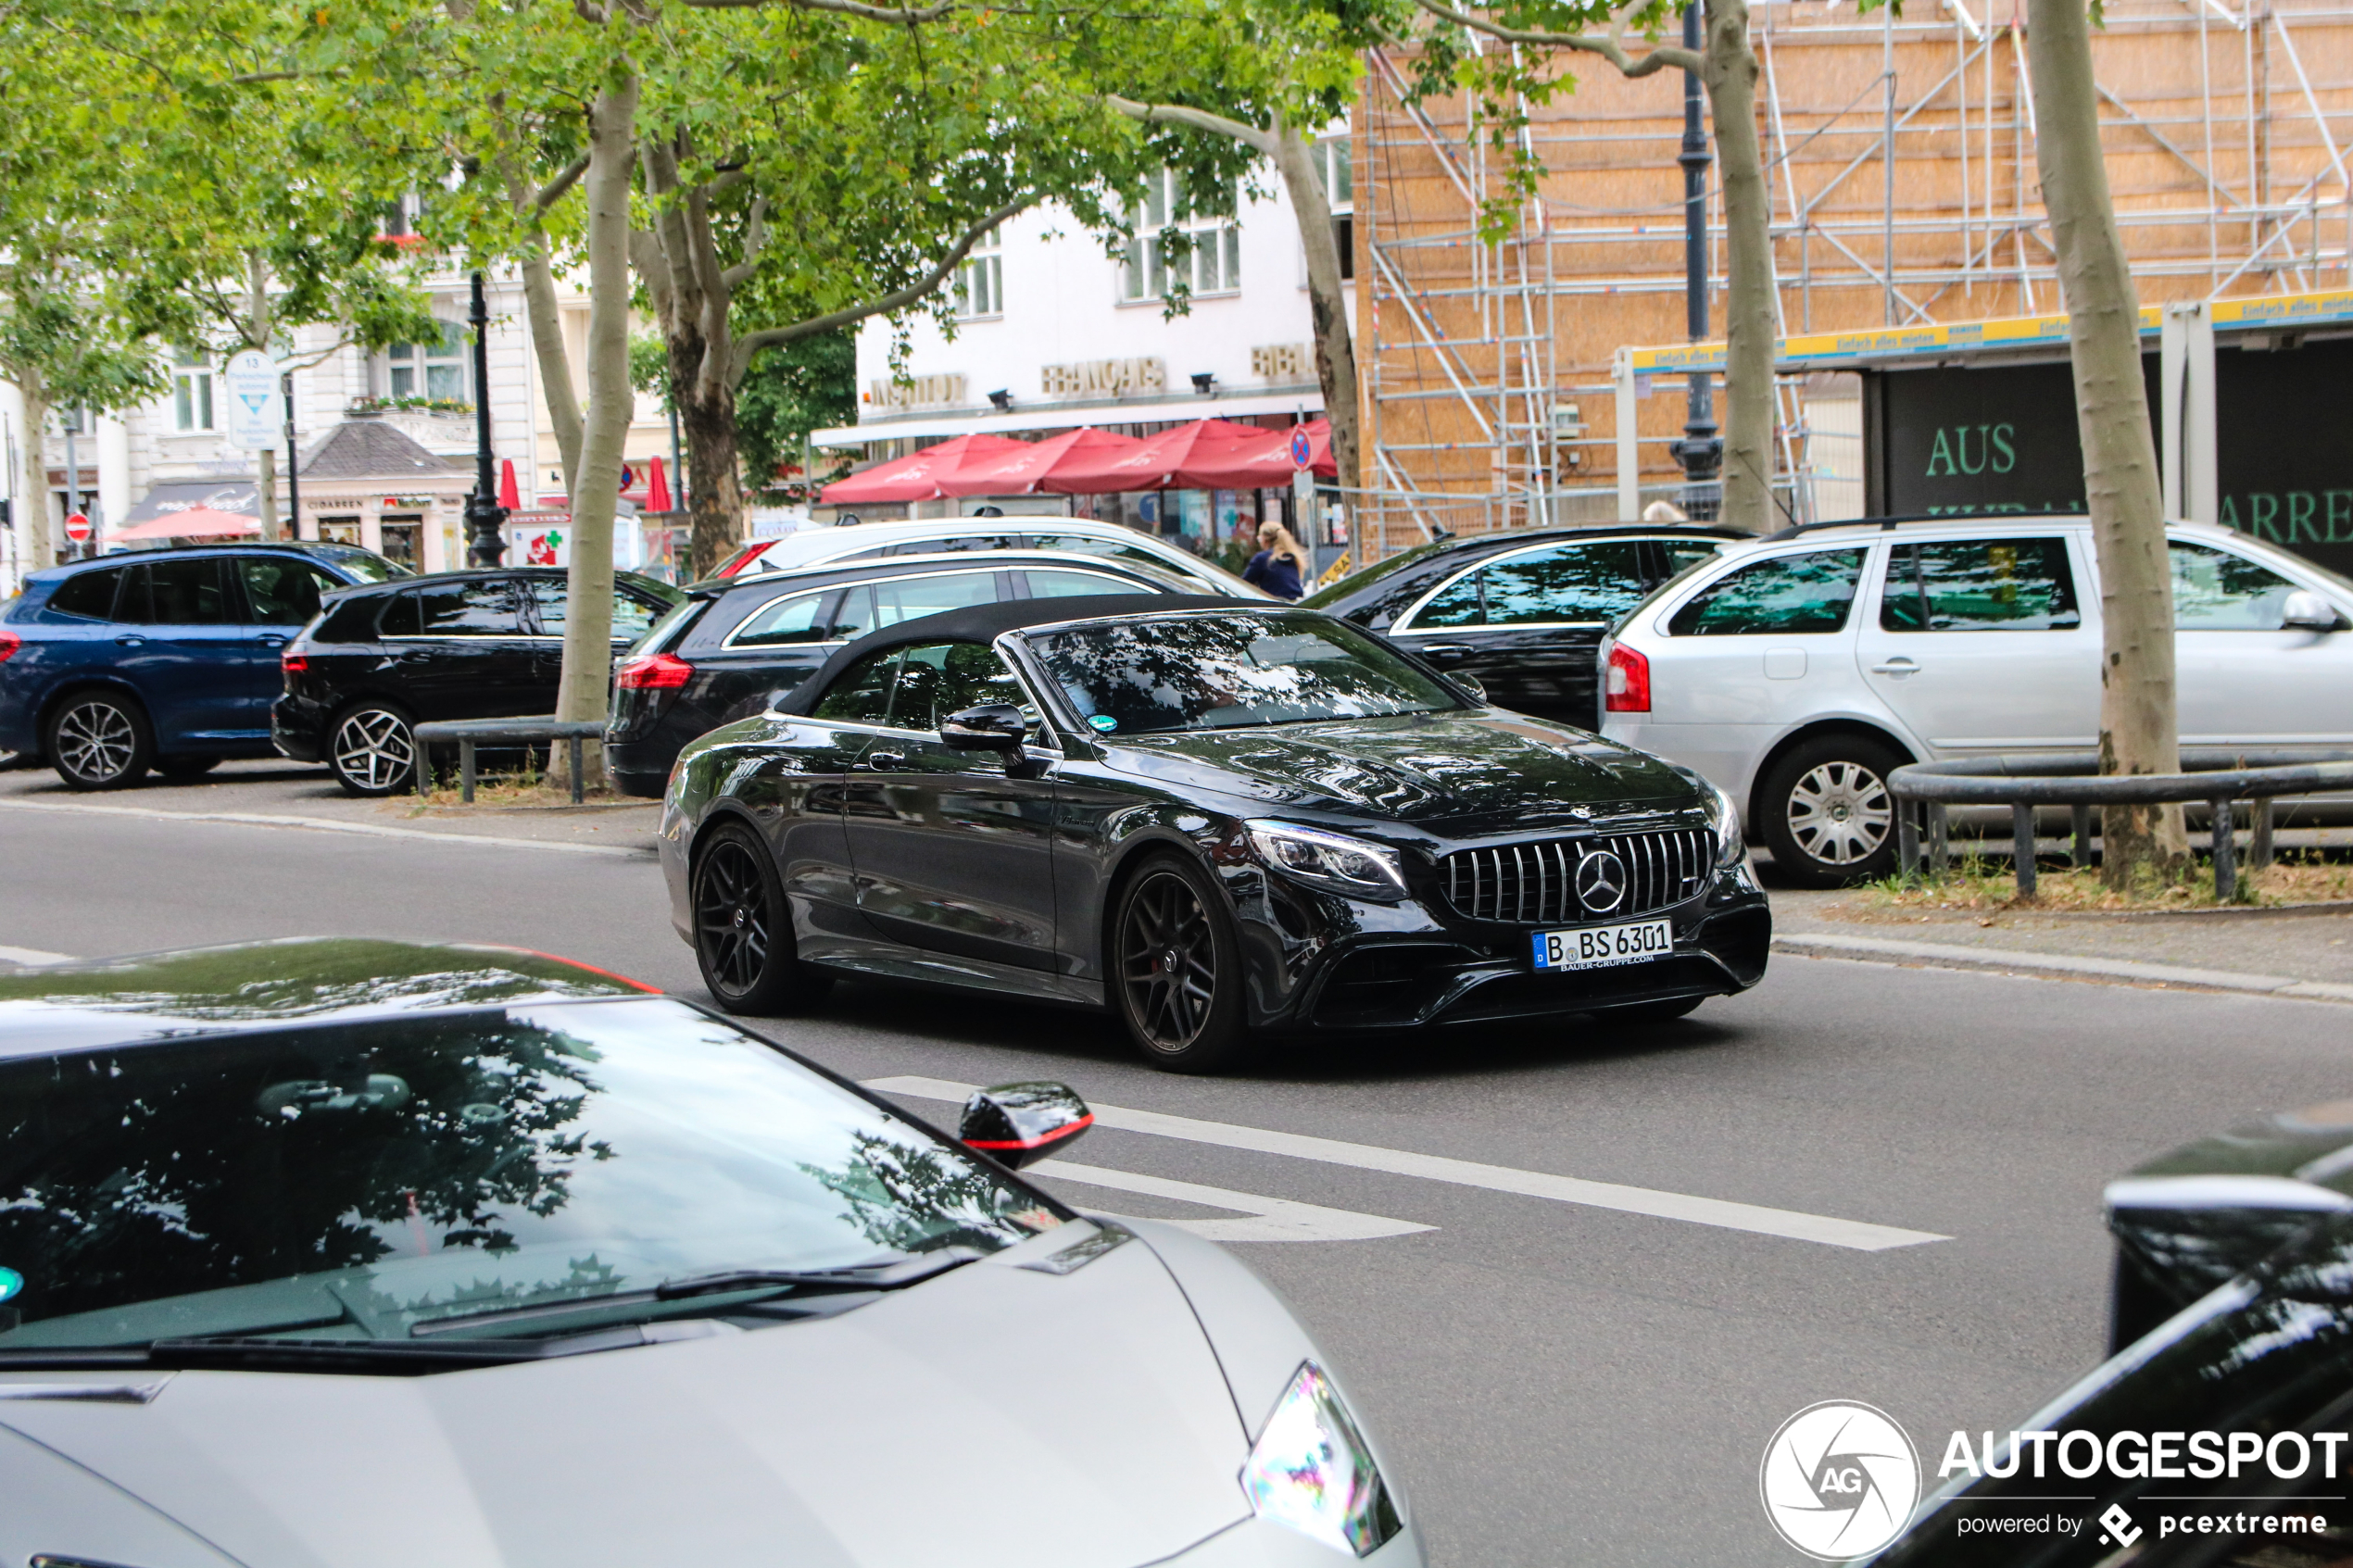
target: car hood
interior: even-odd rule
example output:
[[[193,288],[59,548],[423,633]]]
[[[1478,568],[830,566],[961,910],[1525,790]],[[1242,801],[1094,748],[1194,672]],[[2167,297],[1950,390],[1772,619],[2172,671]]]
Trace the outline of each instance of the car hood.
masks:
[[[593,1568],[597,1565],[780,1562],[805,1568],[842,1565],[1036,1564],[1128,1568],[1169,1556],[1251,1516],[1239,1479],[1248,1443],[1226,1380],[1182,1294],[1148,1245],[1123,1244],[1064,1276],[1019,1266],[1067,1243],[1059,1232],[838,1316],[628,1349],[424,1376],[342,1376],[250,1372],[178,1372],[147,1401],[0,1398],[0,1428],[11,1428],[112,1483],[231,1558],[273,1568]],[[63,1537],[30,1545],[70,1557],[97,1553]]]
[[[1181,788],[1204,788],[1277,805],[1470,832],[1569,825],[1622,809],[1655,809],[1700,804],[1692,784],[1660,759],[1568,727],[1492,710],[1464,714],[1414,715],[1131,737],[1105,748],[1108,766]]]

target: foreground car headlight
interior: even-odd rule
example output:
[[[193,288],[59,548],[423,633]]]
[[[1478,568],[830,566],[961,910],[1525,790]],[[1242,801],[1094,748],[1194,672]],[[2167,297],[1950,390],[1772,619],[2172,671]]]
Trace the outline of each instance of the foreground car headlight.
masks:
[[[1365,1441],[1327,1374],[1312,1360],[1301,1365],[1252,1451],[1240,1477],[1257,1516],[1291,1527],[1327,1545],[1363,1558],[1402,1531],[1399,1514]]]
[[[1405,896],[1406,889],[1398,854],[1394,849],[1347,835],[1295,824],[1268,821],[1251,821],[1244,823],[1252,847],[1265,863],[1311,886],[1355,897],[1391,902]]]
[[[1744,861],[1746,854],[1739,807],[1730,793],[1709,781],[1698,780],[1709,797],[1710,825],[1717,838],[1717,866],[1719,871],[1732,869]]]

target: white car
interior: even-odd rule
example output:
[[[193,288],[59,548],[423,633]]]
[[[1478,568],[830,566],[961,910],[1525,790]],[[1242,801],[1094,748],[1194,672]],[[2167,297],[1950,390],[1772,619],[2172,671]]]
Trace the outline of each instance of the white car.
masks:
[[[1420,1568],[1415,1524],[1319,1351],[1276,1296],[1230,1253],[1174,1225],[1078,1215],[1014,1171],[1073,1140],[1092,1118],[1067,1088],[1035,1083],[975,1093],[954,1139],[715,1015],[603,972],[512,949],[322,939],[165,954],[0,975],[0,1563],[68,1568],[640,1568],[649,1564],[1033,1568]]]
[[[795,571],[826,564],[904,555],[1037,548],[1102,556],[1173,574],[1202,595],[1253,599],[1273,597],[1239,576],[1176,545],[1121,524],[1041,513],[964,517],[808,528],[774,540],[755,540],[740,547],[719,567],[713,576],[741,578],[770,572]]]
[[[1894,868],[1894,811],[1884,777],[1902,762],[1998,754],[2095,750],[2100,722],[2101,596],[2088,518],[2061,515],[1818,525],[1727,548],[1664,586],[1631,612],[1601,648],[1605,735],[1688,766],[1732,792],[1780,869],[1798,884],[1829,887],[1886,874]],[[2272,747],[2353,744],[2353,584],[2295,555],[2220,527],[2170,525],[2176,618],[2179,731],[2183,745]]]

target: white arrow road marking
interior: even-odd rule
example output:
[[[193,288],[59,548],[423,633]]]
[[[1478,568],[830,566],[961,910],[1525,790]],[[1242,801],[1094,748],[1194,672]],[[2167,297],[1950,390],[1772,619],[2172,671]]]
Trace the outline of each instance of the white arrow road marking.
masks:
[[[1950,1239],[1942,1235],[1720,1199],[1516,1169],[1319,1137],[1090,1103],[1096,1125],[1268,1153],[1587,1206],[1870,1251]],[[865,1086],[877,1092],[962,1102],[976,1086],[916,1075],[867,1080]]]
[[[1226,1242],[1337,1241],[1372,1239],[1432,1230],[1432,1226],[1381,1216],[1239,1192],[1229,1189],[1050,1159],[1027,1169],[1027,1174],[1053,1177],[1114,1190],[1135,1192],[1237,1211],[1252,1217],[1238,1219],[1191,1219],[1165,1221],[1211,1240]]]

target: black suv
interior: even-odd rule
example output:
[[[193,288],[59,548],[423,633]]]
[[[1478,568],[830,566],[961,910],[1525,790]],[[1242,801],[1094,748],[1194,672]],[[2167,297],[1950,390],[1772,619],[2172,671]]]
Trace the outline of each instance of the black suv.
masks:
[[[1473,676],[1496,706],[1595,728],[1600,719],[1596,660],[1600,642],[1611,624],[1666,581],[1715,552],[1719,544],[1749,537],[1734,531],[1695,526],[1637,524],[1512,532],[1443,539],[1379,562],[1301,601],[1383,634],[1447,673]]]
[[[635,647],[616,672],[606,759],[617,787],[628,794],[660,798],[673,764],[684,746],[724,723],[757,713],[813,673],[845,643],[899,621],[970,606],[1008,600],[1140,593],[1195,595],[1201,588],[1138,563],[1067,552],[1012,550],[900,557],[700,583]]]
[[[296,760],[326,762],[348,794],[379,797],[414,786],[416,722],[549,714],[556,707],[568,585],[560,569],[516,569],[448,573],[327,596],[322,614],[286,646],[283,658],[284,693],[271,708],[271,736],[279,751]],[[643,634],[680,599],[678,589],[625,571],[615,574],[612,634],[616,656]]]

